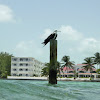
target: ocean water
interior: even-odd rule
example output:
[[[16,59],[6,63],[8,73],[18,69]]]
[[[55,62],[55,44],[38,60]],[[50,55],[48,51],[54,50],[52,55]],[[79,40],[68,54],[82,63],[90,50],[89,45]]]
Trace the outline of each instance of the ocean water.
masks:
[[[56,85],[52,85],[48,84],[48,81],[42,81],[26,80],[0,80],[0,100],[100,100],[100,83],[98,82],[79,82],[63,81],[58,81],[58,84]]]

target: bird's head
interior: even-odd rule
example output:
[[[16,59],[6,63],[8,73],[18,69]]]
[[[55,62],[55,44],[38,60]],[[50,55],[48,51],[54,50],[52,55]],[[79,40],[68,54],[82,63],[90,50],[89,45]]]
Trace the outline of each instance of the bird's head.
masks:
[[[52,33],[57,34],[57,32],[62,32],[60,31],[56,30]]]

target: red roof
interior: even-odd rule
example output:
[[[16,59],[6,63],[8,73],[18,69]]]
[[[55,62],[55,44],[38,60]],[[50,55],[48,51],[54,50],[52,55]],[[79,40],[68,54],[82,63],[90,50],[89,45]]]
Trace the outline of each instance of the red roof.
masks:
[[[78,75],[91,75],[91,73],[78,73]],[[96,75],[98,73],[92,73],[92,75]]]
[[[83,65],[81,66],[86,65],[88,64],[86,64],[76,64],[79,65]]]
[[[82,69],[78,69],[78,71],[86,71],[84,68]],[[97,70],[93,68],[92,70],[95,71]],[[88,71],[90,71],[89,69]]]
[[[68,67],[64,67],[63,70],[63,71],[67,71],[65,70],[70,71],[74,71],[74,69]]]

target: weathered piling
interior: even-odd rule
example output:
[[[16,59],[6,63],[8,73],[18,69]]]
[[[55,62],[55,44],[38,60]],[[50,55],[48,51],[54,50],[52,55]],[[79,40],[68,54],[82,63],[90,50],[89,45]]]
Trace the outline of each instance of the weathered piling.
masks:
[[[57,40],[53,39],[51,39],[50,42],[50,60],[49,73],[49,83],[52,84],[57,84]]]

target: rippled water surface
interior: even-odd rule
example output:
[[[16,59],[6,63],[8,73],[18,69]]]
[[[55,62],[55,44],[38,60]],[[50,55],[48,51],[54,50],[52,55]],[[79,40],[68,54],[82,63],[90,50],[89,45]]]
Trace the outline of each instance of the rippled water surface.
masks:
[[[50,85],[49,86],[48,81],[42,81],[26,80],[0,80],[0,100],[100,100],[100,83],[98,82],[73,82],[69,81],[71,82],[63,81],[58,81],[58,84],[56,85]]]

